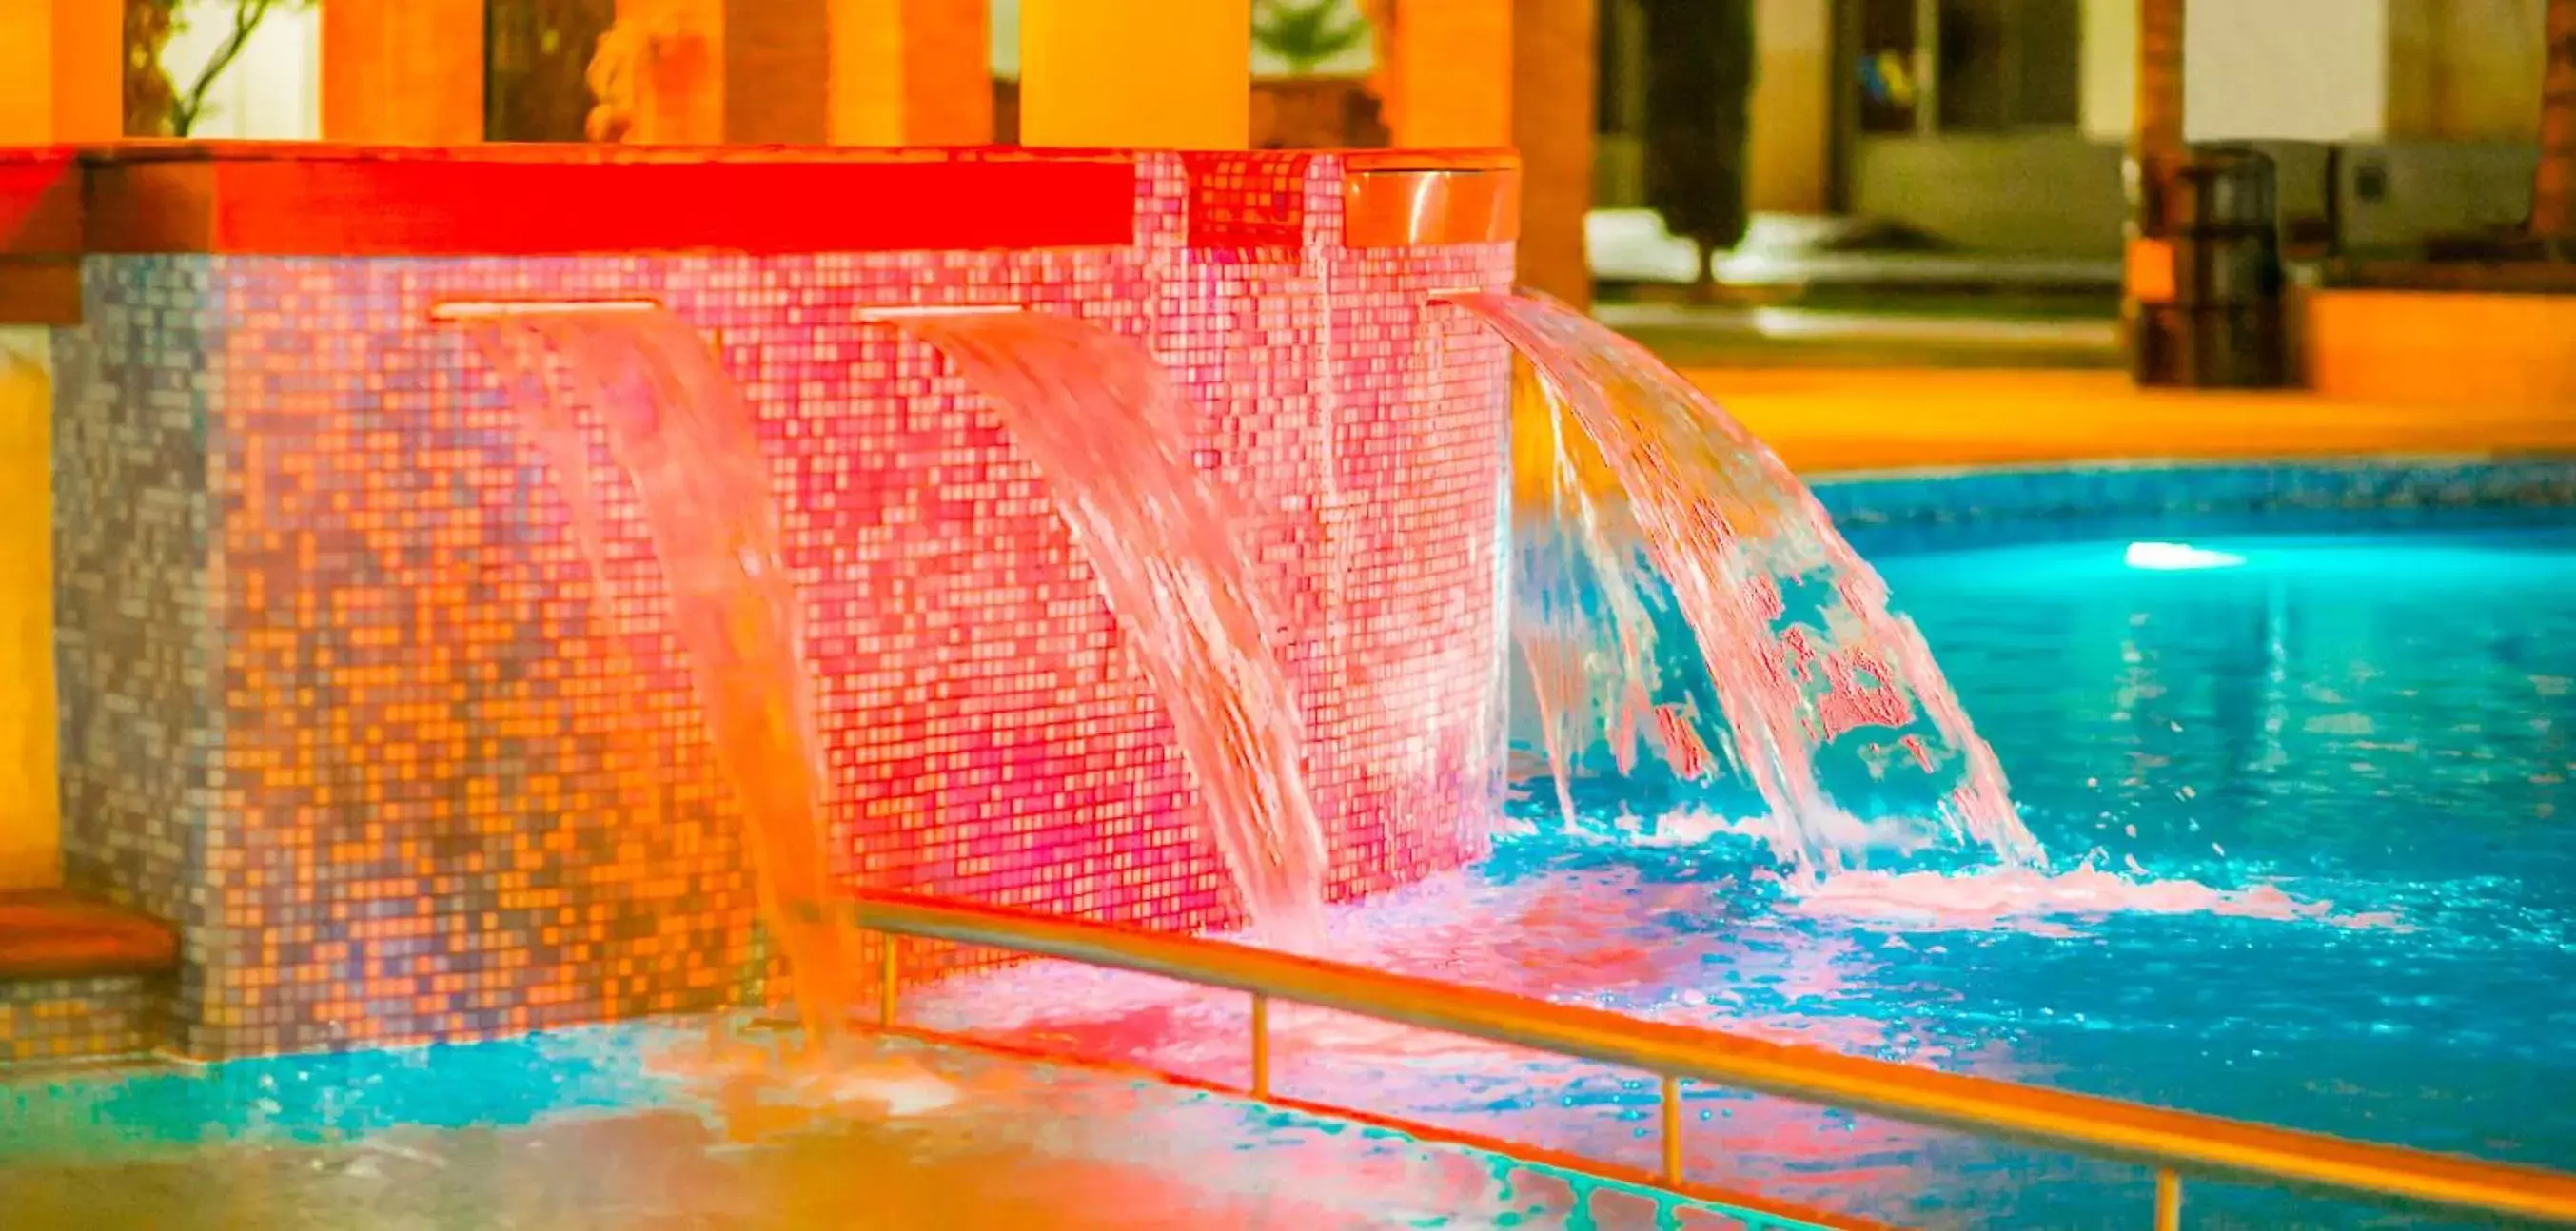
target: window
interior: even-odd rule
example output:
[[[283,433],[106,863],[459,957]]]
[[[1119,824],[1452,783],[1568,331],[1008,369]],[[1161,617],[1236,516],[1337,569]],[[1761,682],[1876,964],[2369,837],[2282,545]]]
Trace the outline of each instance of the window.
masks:
[[[585,74],[598,39],[614,20],[614,0],[486,0],[486,80],[485,137],[491,141],[585,141],[585,123],[593,102]]]
[[[1937,4],[1937,102],[1939,126],[1943,131],[1983,132],[2072,127],[2080,121],[2080,7],[2068,0],[1940,0]]]

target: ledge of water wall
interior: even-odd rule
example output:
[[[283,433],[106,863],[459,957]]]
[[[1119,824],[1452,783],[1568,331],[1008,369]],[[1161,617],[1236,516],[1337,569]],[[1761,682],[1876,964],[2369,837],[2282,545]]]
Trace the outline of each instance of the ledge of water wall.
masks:
[[[925,347],[856,317],[863,306],[1005,302],[1075,314],[1149,342],[1203,409],[1202,456],[1249,511],[1247,533],[1279,605],[1341,898],[1405,883],[1478,854],[1500,792],[1501,550],[1508,360],[1503,344],[1427,293],[1511,282],[1510,165],[1499,158],[1312,154],[818,154],[705,162],[591,151],[379,152],[218,147],[90,158],[79,325],[57,333],[54,445],[64,844],[71,881],[178,922],[185,936],[179,1039],[201,1056],[483,1034],[723,1004],[757,971],[751,882],[663,609],[663,588],[623,479],[612,490],[609,599],[595,598],[553,479],[465,338],[426,321],[442,298],[657,297],[706,334],[760,416],[803,595],[828,753],[834,859],[848,881],[1185,930],[1239,923],[1170,733],[1040,484],[988,409]],[[905,956],[914,977],[963,959],[922,945]]]

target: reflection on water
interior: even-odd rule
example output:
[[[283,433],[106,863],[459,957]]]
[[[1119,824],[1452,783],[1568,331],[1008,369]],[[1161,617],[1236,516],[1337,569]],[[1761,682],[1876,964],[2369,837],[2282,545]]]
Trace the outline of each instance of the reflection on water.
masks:
[[[0,1183],[11,1231],[72,1231],[103,1227],[299,1231],[363,1228],[688,1229],[1233,1228],[1580,1226],[1770,1227],[1539,1167],[1115,1077],[893,1043],[867,1067],[921,1066],[970,1099],[894,1113],[809,1086],[749,1093],[687,1033],[649,1030],[532,1045],[523,1041],[417,1053],[419,1086],[496,1079],[540,1087],[558,1066],[613,1070],[629,1105],[589,1108],[575,1097],[515,1125],[505,1118],[438,1128],[368,1125],[365,1117],[305,1119],[306,1130],[341,1124],[346,1133],[303,1134],[242,1128],[225,1145],[156,1149],[125,1145],[35,1155],[13,1134],[0,1135]],[[256,1082],[300,1063],[293,1058],[245,1062],[227,1079]],[[403,1094],[404,1120],[437,1119],[428,1089]]]
[[[1483,866],[1335,916],[1332,952],[1366,964],[1888,1059],[2495,1159],[2576,1168],[2576,1124],[2560,1113],[2576,1068],[2576,833],[2549,821],[2570,801],[2576,633],[2575,536],[2531,532],[2482,549],[2437,539],[2237,546],[2249,564],[2222,574],[2137,573],[2122,566],[2122,541],[1885,562],[1982,727],[2013,765],[2035,833],[2055,850],[2097,850],[2092,871],[1780,881],[1740,821],[1606,790],[1578,796],[1579,831],[1564,833],[1550,783],[1533,781],[1517,809],[1530,824]],[[1788,1200],[1917,1226],[2141,1226],[2150,1193],[2141,1173],[1757,1097],[1688,1089],[1691,1174]],[[1655,1084],[1631,1073],[1308,1012],[1275,1010],[1274,1076],[1281,1090],[1645,1166],[1655,1159]],[[1241,1081],[1246,1011],[1240,997],[1043,964],[984,975],[919,1007],[942,1025]],[[2194,1226],[2434,1225],[2214,1184],[2193,1187]]]

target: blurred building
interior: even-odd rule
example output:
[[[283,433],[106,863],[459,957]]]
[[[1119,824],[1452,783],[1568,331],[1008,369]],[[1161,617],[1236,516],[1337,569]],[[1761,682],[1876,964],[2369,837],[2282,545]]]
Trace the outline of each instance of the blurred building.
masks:
[[[1748,183],[1757,212],[1848,214],[1904,224],[1964,247],[2037,256],[2116,256],[2125,209],[2120,164],[2134,106],[2137,0],[1757,0],[1757,81]],[[2192,141],[2259,141],[2280,159],[2283,209],[2329,226],[2346,250],[2405,249],[2433,236],[2519,223],[2529,206],[2542,73],[2542,0],[2187,0],[2186,135]],[[1642,43],[1637,0],[1602,0],[1597,199],[1605,208],[1636,203],[1641,197]]]

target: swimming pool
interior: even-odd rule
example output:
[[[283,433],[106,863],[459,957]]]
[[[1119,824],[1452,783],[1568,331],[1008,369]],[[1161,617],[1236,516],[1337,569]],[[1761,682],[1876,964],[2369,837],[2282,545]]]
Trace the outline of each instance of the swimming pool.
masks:
[[[1582,831],[1561,832],[1541,788],[1517,810],[1528,826],[1483,866],[1344,914],[1336,938],[1345,959],[1920,1064],[2387,1142],[2564,1168],[2576,1165],[2576,947],[2576,838],[2560,822],[2576,751],[2576,523],[2561,509],[2374,499],[2369,509],[2197,508],[2074,518],[1897,518],[1854,535],[1930,640],[2062,874],[2050,880],[1845,881],[1818,895],[1786,892],[1716,807],[1684,812],[1656,788],[1593,788]],[[2151,1194],[2145,1174],[1729,1092],[1692,1090],[1691,1175],[1788,1200],[1911,1225],[2145,1226]],[[1273,1019],[1279,1089],[1645,1167],[1655,1160],[1655,1083],[1630,1074],[1306,1012]],[[1241,1007],[1123,975],[1033,966],[944,990],[938,1024],[1240,1081]],[[2374,1225],[2380,1216],[2291,1197],[2194,1184],[2191,1226]],[[2350,492],[2304,473],[2288,487]]]
[[[2018,478],[2013,507],[1990,475],[1919,485],[1911,507],[1860,484],[1824,493],[1931,641],[2062,873],[2049,881],[1845,881],[1826,894],[1788,892],[1729,821],[1725,794],[1684,800],[1656,787],[1587,790],[1584,826],[1564,832],[1538,790],[1486,863],[1338,914],[1333,957],[1913,1063],[2503,1160],[2576,1167],[2576,946],[2576,840],[2559,823],[2576,757],[2576,524],[2562,504],[2491,499],[2496,467],[2390,492],[2374,469],[2264,479],[2261,499],[2236,500],[2225,473]],[[661,1210],[725,1225],[825,1225],[931,1194],[989,1188],[994,1218],[1135,1215],[1110,1225],[1388,1225],[1385,1210],[1462,1225],[1702,1225],[1630,1191],[1598,1196],[1556,1173],[1120,1079],[935,1051],[929,1067],[963,1098],[892,1119],[722,1098],[725,1080],[653,1078],[646,1055],[687,1055],[694,1034],[631,1028],[556,1040],[223,1066],[202,1075],[15,1088],[0,1104],[0,1179],[37,1195],[18,1208],[95,1226],[99,1193],[178,1219],[313,1207],[315,1224],[630,1225]],[[1692,1178],[1906,1225],[2147,1226],[2144,1174],[1770,1099],[1692,1088],[1686,1125]],[[1647,1168],[1656,1157],[1656,1084],[1642,1076],[1305,1009],[1273,1009],[1273,1084],[1281,1092]],[[908,1002],[922,1024],[1237,1083],[1245,1079],[1243,998],[1042,962],[952,982]],[[2190,1226],[2377,1225],[2365,1211],[2195,1183]],[[805,1130],[728,1145],[725,1126],[818,1115]],[[2147,510],[2111,488],[2220,496]]]

